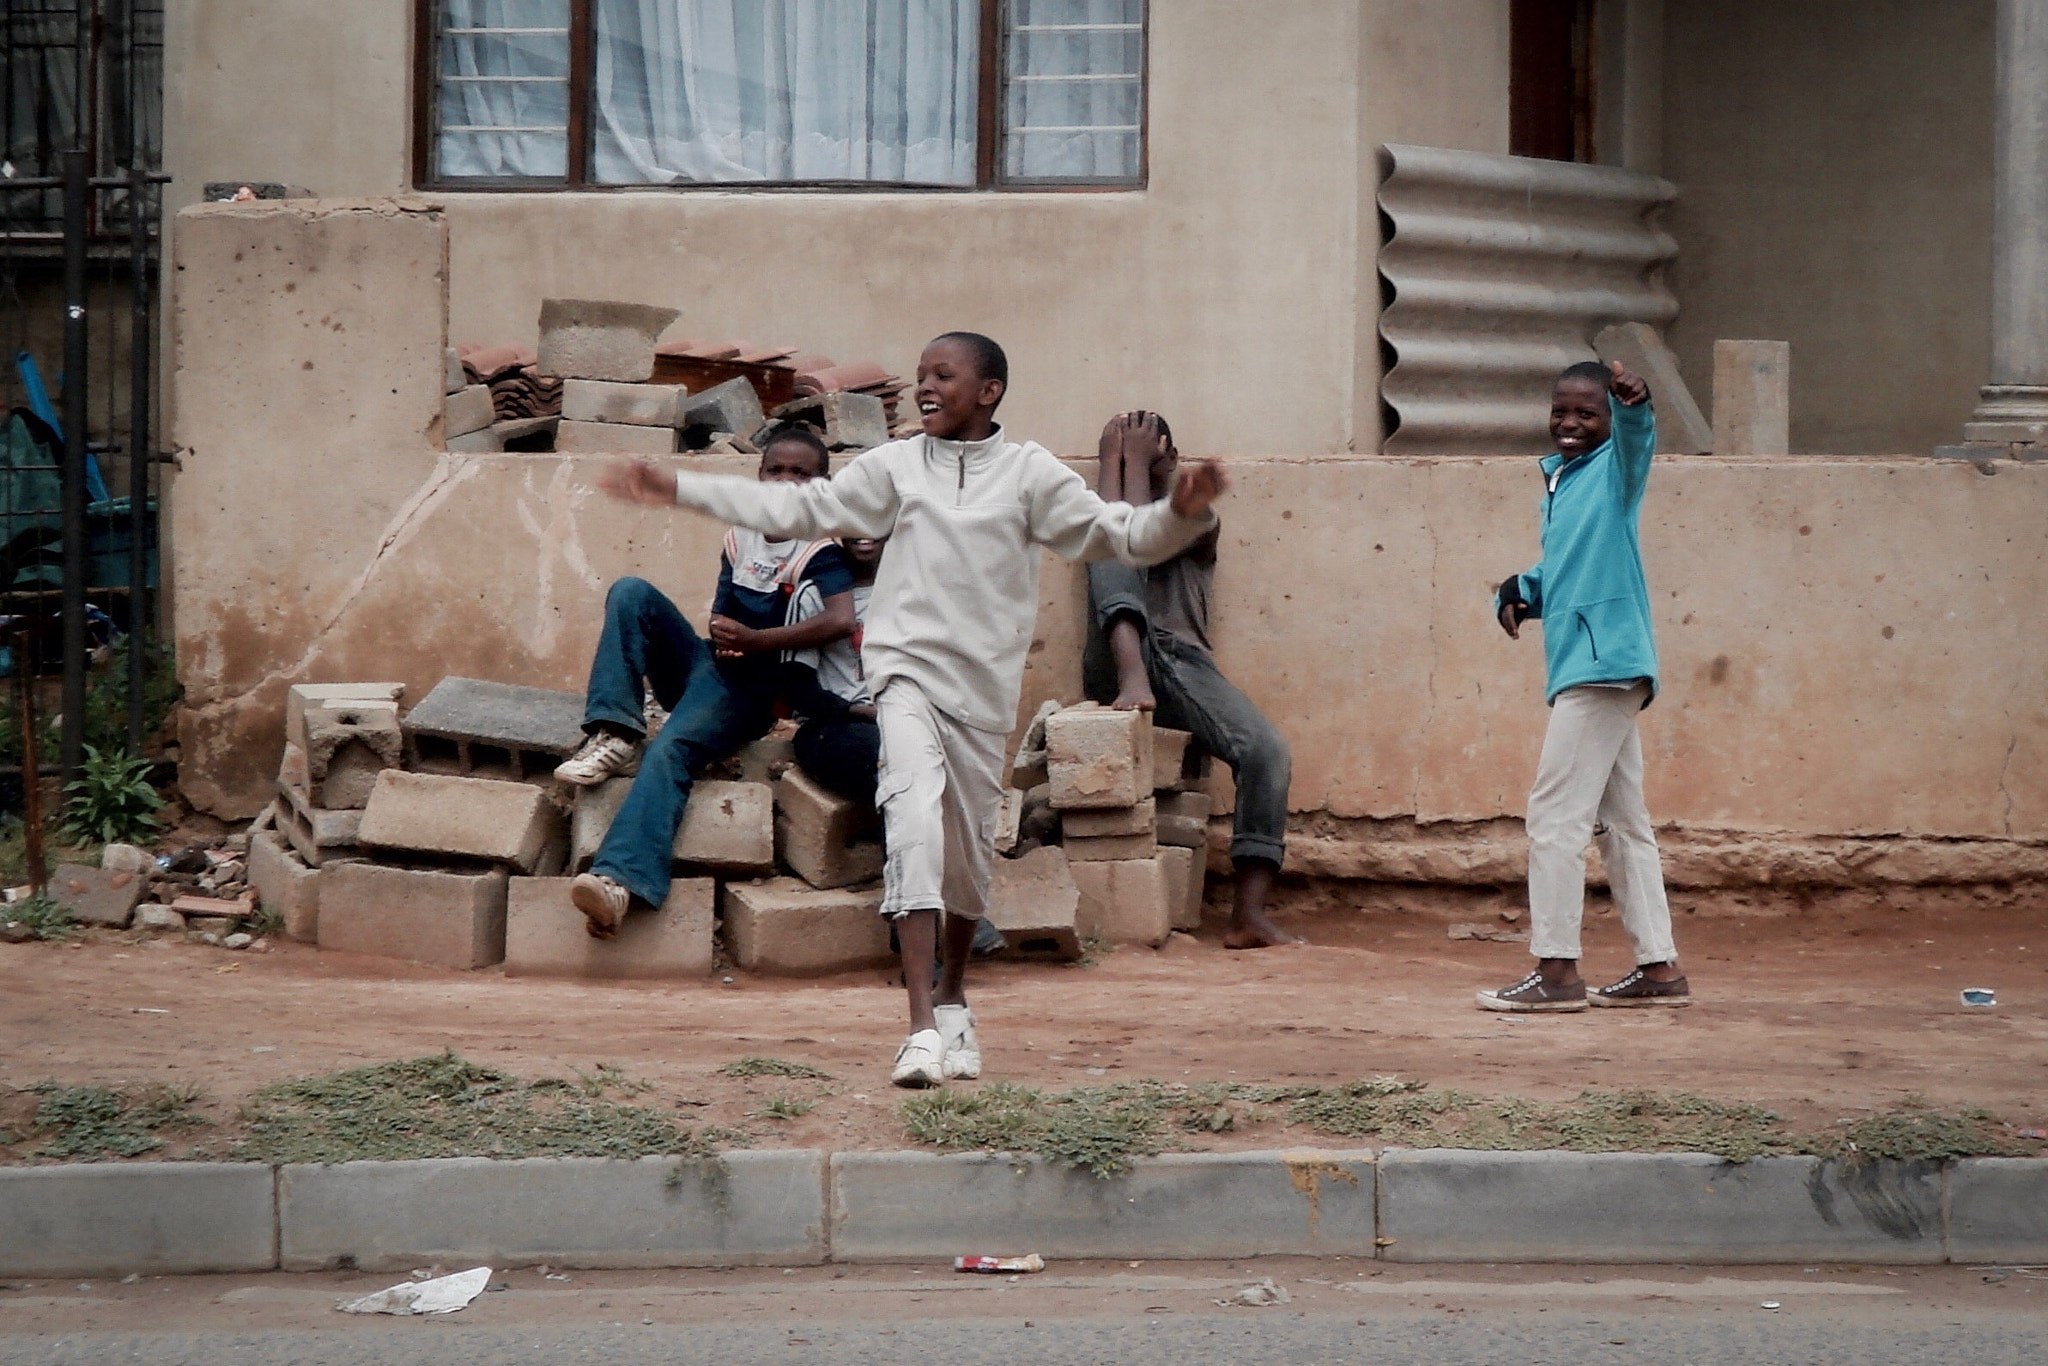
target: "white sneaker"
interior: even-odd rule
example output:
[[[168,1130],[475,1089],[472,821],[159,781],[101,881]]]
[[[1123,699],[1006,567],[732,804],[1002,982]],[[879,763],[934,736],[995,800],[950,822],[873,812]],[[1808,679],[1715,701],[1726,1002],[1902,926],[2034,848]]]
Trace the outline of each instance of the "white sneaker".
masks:
[[[614,775],[629,775],[637,772],[642,748],[641,742],[627,739],[607,731],[601,730],[589,737],[577,753],[554,769],[554,778],[578,786],[596,786]]]
[[[935,1006],[934,1011],[935,1021],[944,1042],[943,1075],[948,1079],[977,1079],[980,1075],[982,1065],[973,1015],[966,1005],[954,1006]]]
[[[604,875],[585,872],[573,879],[570,890],[571,903],[586,919],[588,931],[593,937],[607,939],[615,937],[629,907],[631,894],[623,885]]]
[[[908,1088],[924,1088],[940,1086],[944,1079],[944,1039],[937,1029],[913,1032],[904,1042],[897,1053],[891,1079],[896,1086]]]

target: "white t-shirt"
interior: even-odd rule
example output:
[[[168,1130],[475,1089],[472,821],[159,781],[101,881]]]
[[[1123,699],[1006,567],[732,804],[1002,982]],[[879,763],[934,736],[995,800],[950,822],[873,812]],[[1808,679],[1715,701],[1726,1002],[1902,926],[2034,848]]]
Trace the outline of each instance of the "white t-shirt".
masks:
[[[874,585],[856,583],[853,589],[856,625],[851,635],[840,638],[822,647],[786,652],[787,660],[809,666],[815,670],[822,688],[854,705],[870,704],[872,700],[867,685],[860,652],[868,605]],[[794,626],[823,611],[823,598],[814,581],[804,581],[791,599],[787,623]]]

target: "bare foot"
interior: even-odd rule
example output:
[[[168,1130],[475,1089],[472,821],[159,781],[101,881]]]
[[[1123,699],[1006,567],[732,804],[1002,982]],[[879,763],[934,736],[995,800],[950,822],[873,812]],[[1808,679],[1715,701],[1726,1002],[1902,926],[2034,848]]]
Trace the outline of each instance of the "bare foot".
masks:
[[[1115,710],[1150,712],[1156,709],[1156,700],[1148,682],[1124,684],[1111,705]]]
[[[1307,941],[1277,928],[1262,912],[1243,916],[1226,931],[1223,944],[1229,950],[1249,950],[1269,947],[1292,946],[1307,946]]]

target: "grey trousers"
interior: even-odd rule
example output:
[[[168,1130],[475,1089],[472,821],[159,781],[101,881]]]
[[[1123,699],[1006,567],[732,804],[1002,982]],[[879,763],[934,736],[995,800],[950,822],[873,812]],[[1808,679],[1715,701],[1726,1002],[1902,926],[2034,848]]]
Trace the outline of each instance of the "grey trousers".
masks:
[[[1152,626],[1148,618],[1143,573],[1113,560],[1089,564],[1091,623],[1083,659],[1084,689],[1092,700],[1106,703],[1117,695],[1116,675],[1106,636],[1112,623],[1122,616],[1138,624],[1148,677],[1157,699],[1156,723],[1191,732],[1200,746],[1231,769],[1237,790],[1231,858],[1258,858],[1280,865],[1284,854],[1292,760],[1285,739],[1249,699],[1222,675],[1208,651]]]

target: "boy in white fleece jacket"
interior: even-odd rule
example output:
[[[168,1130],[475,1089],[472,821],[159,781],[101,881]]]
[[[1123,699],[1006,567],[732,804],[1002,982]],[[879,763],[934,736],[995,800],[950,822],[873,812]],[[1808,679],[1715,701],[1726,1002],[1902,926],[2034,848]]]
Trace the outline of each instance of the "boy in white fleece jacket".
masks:
[[[883,914],[897,918],[912,1031],[896,1055],[892,1081],[913,1088],[980,1075],[980,1052],[963,985],[976,923],[985,912],[1006,737],[1014,724],[1024,664],[1035,624],[1041,546],[1072,560],[1110,557],[1141,567],[1173,557],[1217,524],[1209,506],[1228,484],[1215,460],[1185,466],[1170,498],[1138,507],[1104,502],[1043,446],[1008,442],[993,416],[1007,389],[1007,360],[998,344],[979,334],[955,332],[934,339],[920,357],[916,395],[925,433],[868,450],[831,478],[802,485],[765,485],[739,477],[663,470],[646,461],[621,462],[601,479],[607,492],[632,501],[683,506],[778,537],[889,536],[866,618],[862,656],[883,733],[879,795],[888,845]],[[942,911],[944,915],[942,979],[935,990],[929,979]]]

